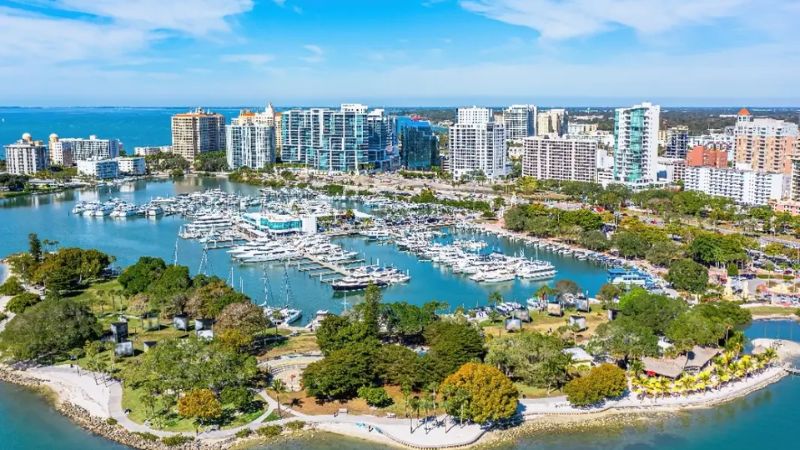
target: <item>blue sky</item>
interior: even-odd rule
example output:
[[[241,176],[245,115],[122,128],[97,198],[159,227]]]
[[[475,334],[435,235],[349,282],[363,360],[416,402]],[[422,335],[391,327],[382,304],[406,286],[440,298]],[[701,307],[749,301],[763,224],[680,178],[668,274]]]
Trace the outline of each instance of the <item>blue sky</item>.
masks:
[[[0,105],[227,105],[260,104],[267,100],[280,105],[334,104],[343,101],[358,101],[376,105],[442,105],[524,103],[548,105],[612,105],[649,100],[676,105],[799,105],[798,78],[800,71],[800,37],[795,24],[800,14],[800,1],[794,0],[28,0],[0,0]]]

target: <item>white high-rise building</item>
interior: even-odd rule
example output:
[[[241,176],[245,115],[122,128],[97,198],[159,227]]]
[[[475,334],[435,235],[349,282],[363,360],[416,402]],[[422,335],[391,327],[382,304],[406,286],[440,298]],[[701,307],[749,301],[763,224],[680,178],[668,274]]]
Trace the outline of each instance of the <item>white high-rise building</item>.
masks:
[[[686,167],[684,179],[684,189],[703,192],[709,195],[730,198],[736,203],[750,205],[766,205],[773,201],[781,200],[789,191],[790,176],[779,173],[769,173],[745,169],[743,165],[738,168],[719,168],[703,166],[694,166]]]
[[[140,176],[146,174],[146,164],[145,157],[138,156],[136,157],[119,157],[114,159],[117,163],[118,173],[121,175]]]
[[[613,182],[622,183],[635,187],[645,186],[657,180],[658,137],[659,131],[660,107],[647,102],[628,108],[617,108],[615,114],[614,134],[615,140],[613,155],[614,159]]]
[[[74,165],[74,154],[72,142],[59,140],[58,134],[53,133],[49,137],[49,156],[51,164],[66,167]]]
[[[520,141],[527,137],[536,135],[536,130],[537,108],[535,105],[512,105],[503,111],[502,117],[504,126],[506,130],[507,139],[516,141]]]
[[[459,108],[458,113],[458,122],[449,128],[449,169],[455,178],[480,174],[491,179],[507,175],[508,171],[506,134],[504,126],[492,120],[492,109],[473,107],[471,108]]]
[[[78,160],[77,163],[78,174],[99,179],[113,179],[119,177],[119,164],[117,160],[113,159],[107,159],[103,160]]]
[[[57,140],[64,145],[71,145],[74,161],[83,160],[97,160],[110,159],[118,157],[122,146],[119,140],[115,139],[98,139],[96,135],[91,135],[88,139],[80,138],[64,138]]]
[[[549,136],[553,135],[562,136],[568,132],[568,124],[567,113],[565,109],[555,108],[544,111],[538,112],[536,119],[537,123],[536,128],[536,136]]]
[[[42,141],[34,141],[29,133],[24,133],[19,141],[13,144],[5,145],[5,155],[8,173],[15,175],[32,175],[49,167],[47,147]]]
[[[597,182],[597,154],[598,146],[596,141],[587,139],[548,138],[544,137],[528,137],[523,142],[522,175],[542,179],[547,179],[592,182]]]
[[[268,117],[266,112],[258,114],[245,110],[240,112],[239,117],[232,120],[231,124],[226,126],[226,153],[228,165],[231,169],[237,169],[243,167],[248,167],[254,169],[259,169],[275,162],[276,158],[274,116]]]

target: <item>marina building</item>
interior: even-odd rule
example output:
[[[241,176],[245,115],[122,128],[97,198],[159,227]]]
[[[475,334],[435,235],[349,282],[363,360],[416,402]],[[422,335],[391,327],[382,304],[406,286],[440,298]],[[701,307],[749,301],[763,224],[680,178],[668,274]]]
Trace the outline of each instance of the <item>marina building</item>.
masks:
[[[397,134],[399,138],[399,143],[400,165],[405,168],[411,170],[429,170],[433,166],[439,164],[438,159],[438,150],[439,140],[429,121],[418,120],[408,117],[401,117],[397,119]]]
[[[700,145],[694,147],[686,154],[686,165],[689,166],[698,167],[702,166],[720,168],[724,168],[728,166],[728,155],[726,150],[707,147]]]
[[[552,138],[539,137],[528,137],[523,142],[522,175],[542,179],[597,182],[597,158],[598,146],[596,141],[584,139]]]
[[[317,221],[315,216],[307,216],[301,217],[289,215],[275,214],[251,213],[246,213],[241,216],[244,221],[258,231],[273,234],[280,234],[301,233],[312,234],[316,233],[317,225]]]
[[[48,148],[49,152],[50,164],[65,167],[74,166],[74,155],[72,143],[69,141],[61,141],[56,133],[54,133],[49,136]]]
[[[536,133],[537,136],[557,135],[562,136],[568,132],[568,121],[566,109],[549,109],[549,110],[538,112],[537,116]]]
[[[735,147],[734,160],[736,164],[747,164],[754,170],[775,173],[791,174],[791,158],[797,156],[798,125],[790,122],[768,118],[754,118],[746,108],[742,108],[738,113],[734,129]]]
[[[618,108],[615,112],[614,135],[615,141],[613,154],[614,160],[613,176],[614,182],[625,184],[635,188],[642,187],[654,182],[657,178],[658,136],[660,112],[660,107],[647,102],[628,108]]]
[[[731,168],[700,167],[696,166],[687,167],[684,182],[684,189],[702,192],[712,196],[726,197],[739,204],[754,205],[767,205],[771,202],[778,201],[782,199],[789,186],[789,177],[779,173],[769,173],[751,170],[745,164],[743,167]]]
[[[669,158],[685,158],[688,150],[689,140],[689,130],[687,126],[678,126],[669,128],[666,133],[666,147],[665,156]]]
[[[449,127],[449,149],[448,162],[450,171],[456,179],[468,176],[482,175],[491,180],[508,174],[506,133],[503,125],[493,121],[492,109],[475,107],[470,108],[458,108],[458,122]]]
[[[353,104],[343,104],[339,110],[335,110],[324,108],[296,109],[283,112],[281,116],[281,161],[302,164],[311,169],[333,172],[344,172],[366,170],[383,170],[392,167],[392,159],[397,157],[392,122],[381,108],[368,112],[367,105]]]
[[[144,157],[119,157],[115,159],[118,166],[118,174],[121,175],[138,176],[146,174],[146,162]]]
[[[527,137],[536,135],[537,107],[534,105],[512,105],[502,111],[502,121],[506,131],[507,139],[520,142]]]
[[[113,179],[119,177],[119,165],[117,161],[112,159],[108,159],[104,160],[78,160],[77,163],[78,174],[99,179]]]
[[[226,126],[226,153],[229,169],[237,169],[243,167],[248,167],[254,169],[260,169],[274,163],[276,158],[274,115],[265,113],[254,113],[247,110],[242,110],[238,118],[233,119],[231,124]]]
[[[96,135],[91,135],[88,139],[82,138],[66,138],[58,139],[62,146],[65,144],[71,146],[73,161],[86,160],[98,160],[115,158],[119,156],[122,145],[118,139],[98,139]]]
[[[225,119],[221,114],[215,113],[198,108],[193,111],[173,115],[171,120],[172,138],[172,152],[182,156],[189,162],[193,162],[199,153],[225,150]]]
[[[17,142],[4,146],[5,150],[5,156],[8,172],[13,175],[32,175],[49,167],[48,154],[47,148],[42,141],[33,140],[29,133],[24,133]]]

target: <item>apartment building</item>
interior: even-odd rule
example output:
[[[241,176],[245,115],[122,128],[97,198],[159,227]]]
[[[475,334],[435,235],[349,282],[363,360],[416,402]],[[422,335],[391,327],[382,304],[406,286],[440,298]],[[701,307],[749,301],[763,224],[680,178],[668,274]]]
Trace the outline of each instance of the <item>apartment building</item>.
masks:
[[[512,105],[502,111],[502,122],[506,131],[507,139],[520,142],[527,137],[536,135],[537,107],[534,105]]]
[[[49,153],[50,164],[66,167],[74,165],[74,153],[72,143],[68,141],[61,141],[57,134],[53,133],[49,137],[48,147]]]
[[[702,166],[720,168],[724,168],[728,166],[728,154],[726,150],[722,149],[710,148],[700,145],[693,147],[686,155],[686,165],[695,167]]]
[[[77,163],[78,174],[99,179],[113,179],[119,177],[119,164],[116,160],[110,159],[104,160],[78,160]]]
[[[225,118],[220,114],[198,108],[193,111],[173,115],[171,120],[172,136],[172,152],[182,156],[192,163],[200,153],[225,150]]]
[[[597,182],[597,158],[598,146],[596,141],[584,139],[552,138],[541,137],[528,137],[523,142],[522,175],[542,179]]]
[[[675,126],[677,127],[672,127],[666,130],[666,145],[665,156],[669,158],[685,158],[688,150],[689,140],[689,130],[687,126]]]
[[[660,106],[645,102],[628,108],[619,108],[615,110],[614,137],[615,141],[613,155],[614,159],[613,178],[615,182],[622,183],[634,187],[641,187],[653,182],[657,179],[658,135],[659,131]]]
[[[549,109],[549,110],[538,112],[537,116],[536,133],[537,136],[542,136],[555,135],[562,136],[568,132],[568,121],[566,109]]]
[[[274,163],[276,158],[274,115],[268,115],[267,110],[263,113],[254,113],[248,110],[242,110],[238,118],[233,119],[231,124],[226,126],[226,155],[229,168],[234,170],[243,167],[248,167],[254,169],[260,169]]]
[[[15,175],[32,175],[49,167],[48,152],[47,147],[41,140],[33,140],[29,133],[24,133],[17,142],[4,146],[6,163],[8,173]]]
[[[752,205],[767,205],[771,202],[781,200],[789,186],[789,177],[783,174],[754,171],[745,166],[736,168],[721,168],[693,166],[686,168],[684,183],[684,189],[694,191],[704,192],[709,195],[728,198],[739,204]]]
[[[118,175],[139,176],[146,174],[146,162],[144,157],[119,157],[113,160],[117,162],[118,170]]]
[[[508,174],[506,131],[503,125],[493,121],[493,115],[492,110],[487,108],[472,107],[458,109],[458,122],[449,127],[449,169],[454,178],[479,175],[492,179]]]
[[[430,122],[423,120],[418,120],[408,117],[401,117],[397,119],[397,133],[399,140],[400,166],[412,170],[428,170],[434,165],[439,165],[438,150],[439,140]]]
[[[768,118],[754,118],[747,109],[743,108],[738,113],[734,129],[735,149],[734,159],[737,164],[746,164],[754,170],[775,173],[791,174],[791,159],[797,155],[798,125],[790,122]]]
[[[62,138],[58,139],[62,146],[67,145],[71,147],[73,161],[86,160],[98,160],[115,158],[119,156],[122,145],[118,139],[100,139],[95,135],[90,135],[88,139],[84,138]]]

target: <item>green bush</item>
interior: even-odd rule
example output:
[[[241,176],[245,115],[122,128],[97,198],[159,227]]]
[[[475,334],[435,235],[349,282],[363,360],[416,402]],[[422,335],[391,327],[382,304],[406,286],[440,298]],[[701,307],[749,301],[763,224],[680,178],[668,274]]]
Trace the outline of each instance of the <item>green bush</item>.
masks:
[[[605,399],[619,397],[625,390],[627,386],[627,379],[624,371],[618,367],[611,364],[603,364],[591,369],[588,375],[577,378],[566,384],[564,388],[568,400],[572,405],[580,407],[594,405],[599,403]]]
[[[0,286],[0,295],[11,296],[15,296],[20,294],[25,291],[17,277],[11,276]]]
[[[134,434],[136,435],[142,439],[149,442],[154,442],[159,440],[158,436],[152,433],[148,432],[135,432]]]
[[[366,401],[369,406],[382,408],[390,405],[394,402],[383,387],[371,387],[365,386],[358,389],[358,396]]]
[[[110,417],[106,419],[106,423],[109,425],[114,426],[118,424],[118,421],[114,418]]]
[[[245,438],[249,437],[252,433],[252,431],[248,428],[244,428],[244,429],[237,431],[235,435],[238,438]]]
[[[283,429],[280,425],[268,425],[258,429],[257,432],[260,436],[265,437],[274,437],[278,436],[282,433]]]
[[[286,428],[293,431],[297,431],[302,430],[305,426],[306,425],[304,421],[292,421],[285,424]]]
[[[162,443],[166,445],[171,447],[176,446],[180,446],[193,441],[194,437],[183,435],[177,434],[179,435],[175,435],[162,438]]]
[[[39,296],[35,294],[25,292],[15,296],[7,303],[6,307],[7,311],[17,314],[21,314],[23,312],[29,307],[34,305],[40,302],[41,300]]]
[[[1,322],[8,318],[8,317],[5,313],[1,312],[0,313],[0,322]]]

